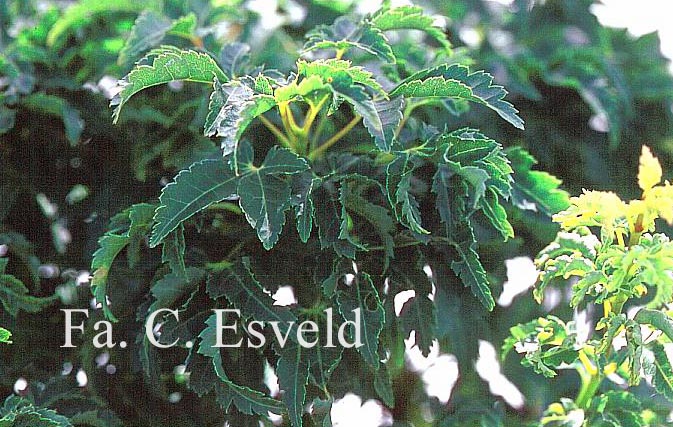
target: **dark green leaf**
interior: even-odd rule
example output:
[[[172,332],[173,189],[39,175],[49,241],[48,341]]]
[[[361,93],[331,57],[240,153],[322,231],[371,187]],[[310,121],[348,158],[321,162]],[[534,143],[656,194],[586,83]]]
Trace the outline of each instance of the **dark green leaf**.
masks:
[[[377,291],[373,284],[369,275],[364,272],[356,276],[349,288],[337,291],[337,301],[341,315],[349,321],[355,321],[356,317],[355,310],[359,310],[361,323],[359,328],[361,346],[357,348],[364,360],[376,369],[379,369],[380,359],[378,352],[379,337],[385,321],[385,312]],[[352,326],[350,332],[351,343],[356,341],[358,331]]]
[[[288,343],[285,347],[277,350],[280,355],[276,369],[280,387],[284,392],[282,398],[288,409],[288,413],[292,427],[303,427],[302,416],[304,412],[304,404],[306,397],[306,385],[308,380],[309,366],[309,361],[306,353],[312,349],[306,349],[300,345],[295,343]]]
[[[174,181],[164,188],[159,199],[160,203],[155,215],[155,223],[150,240],[150,246],[155,247],[160,243],[174,230],[187,219],[214,203],[230,198],[236,195],[239,180],[223,160],[204,160],[194,164],[187,170],[183,170],[176,176]]]

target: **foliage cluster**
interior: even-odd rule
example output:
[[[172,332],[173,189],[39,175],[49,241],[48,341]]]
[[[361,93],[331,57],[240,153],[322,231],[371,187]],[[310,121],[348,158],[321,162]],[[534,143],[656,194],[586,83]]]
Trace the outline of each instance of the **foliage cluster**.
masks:
[[[672,198],[659,161],[644,147],[637,187],[627,179],[645,140],[667,166],[671,156],[673,82],[654,35],[632,40],[624,31],[603,28],[589,12],[590,0],[550,1],[530,7],[522,0],[508,10],[477,0],[440,1],[357,13],[358,1],[278,2],[262,13],[255,1],[80,1],[65,7],[28,1],[0,3],[0,196],[0,390],[8,397],[0,411],[0,426],[141,425],[271,425],[270,413],[280,415],[283,426],[329,426],[331,404],[348,392],[381,401],[399,426],[508,425],[666,425],[673,374],[664,350],[672,331],[666,305],[672,296],[670,243],[656,217],[671,222]],[[572,286],[572,298],[552,314],[523,297],[511,310],[495,305],[505,277],[504,259],[540,252],[536,262],[543,274],[534,294],[539,301],[552,288]],[[282,348],[266,328],[267,345],[257,348],[215,349],[214,308],[238,308],[244,320],[295,322]],[[406,339],[428,356],[434,343],[457,358],[461,378],[447,406],[425,395],[422,379],[405,365]],[[474,370],[479,340],[505,343],[502,354],[514,349],[524,355],[522,368],[512,356],[503,360],[503,370],[529,398],[524,408],[503,408]],[[298,322],[311,319],[320,325],[319,342],[326,333],[325,308],[342,321],[352,319],[353,308],[362,308],[363,347],[348,349],[299,346],[292,332]],[[77,349],[62,349],[63,308],[93,308]],[[595,337],[579,339],[572,308],[603,306]],[[95,322],[105,319],[115,322],[115,340],[130,343],[102,353],[91,344]],[[180,318],[164,317],[156,339],[172,349],[158,350],[145,337],[144,320],[158,307],[178,310]],[[570,200],[558,179],[539,168],[563,178],[566,190],[598,187],[641,198],[626,204],[613,192],[588,192]],[[296,303],[280,308],[271,296],[286,285],[292,287]],[[264,377],[275,370],[282,393],[269,396]],[[527,366],[555,379],[547,382],[523,374]],[[462,48],[461,34],[478,34],[479,43]],[[413,293],[397,315],[395,295]],[[27,388],[11,393],[18,377],[28,378]],[[87,387],[78,387],[76,372],[86,373]],[[643,375],[662,398],[651,399]],[[650,298],[634,317],[639,298]]]

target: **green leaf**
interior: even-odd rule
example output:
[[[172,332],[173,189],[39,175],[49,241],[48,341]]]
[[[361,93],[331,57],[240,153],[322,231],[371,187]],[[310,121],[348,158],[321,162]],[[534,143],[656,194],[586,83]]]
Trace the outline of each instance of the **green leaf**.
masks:
[[[94,252],[91,266],[93,273],[91,284],[91,288],[97,302],[101,304],[104,313],[107,318],[113,321],[117,321],[107,302],[107,280],[110,270],[115,259],[122,250],[128,245],[129,239],[128,235],[118,235],[109,233],[102,236],[98,241],[98,249]]]
[[[5,309],[12,317],[16,317],[19,311],[23,311],[29,313],[35,313],[52,304],[58,299],[57,296],[47,297],[36,297],[29,295],[29,290],[21,281],[12,275],[5,273],[5,269],[8,263],[8,258],[0,258],[0,301]]]
[[[303,48],[303,52],[307,52],[318,49],[324,49],[347,50],[351,48],[356,48],[371,54],[384,61],[391,63],[395,63],[396,59],[389,44],[387,39],[380,29],[374,27],[367,23],[356,23],[346,16],[341,16],[335,20],[331,26],[321,25],[310,31],[306,35],[307,40]]]
[[[321,179],[313,177],[311,173],[296,174],[293,178],[293,192],[291,200],[291,204],[295,211],[296,225],[301,241],[306,244],[310,236],[313,226],[313,220],[315,213],[315,208],[312,196],[313,189],[319,186]]]
[[[172,21],[150,10],[145,10],[138,16],[122,50],[121,50],[117,61],[119,65],[129,65],[139,55],[151,48],[159,44],[164,38],[169,29],[172,27]]]
[[[205,271],[199,268],[189,267],[186,271],[184,276],[173,273],[169,273],[153,284],[150,290],[151,294],[155,299],[148,309],[148,314],[162,308],[172,308],[180,299],[189,294],[193,294],[198,289],[198,284],[204,277]]]
[[[491,225],[498,231],[499,231],[505,240],[514,237],[514,231],[507,218],[507,214],[503,206],[499,202],[499,196],[495,191],[489,188],[484,196],[480,201],[480,207],[482,211],[490,221]]]
[[[314,76],[320,77],[323,82],[327,82],[330,78],[334,79],[334,77],[344,72],[351,78],[353,83],[361,85],[371,89],[376,93],[388,97],[381,85],[373,78],[373,74],[369,71],[360,66],[354,66],[351,61],[339,59],[330,58],[328,59],[320,59],[310,62],[301,59],[297,61],[297,71],[299,75],[307,77]]]
[[[291,188],[287,181],[278,175],[289,175],[298,173],[308,170],[308,165],[305,159],[301,158],[289,150],[275,146],[269,150],[264,161],[260,167],[255,167],[252,163],[252,157],[248,160],[244,157],[252,155],[244,154],[240,167],[244,175],[240,177],[238,188],[240,206],[251,226],[256,229],[259,238],[265,249],[271,249],[277,242],[286,219],[285,211],[290,208]],[[251,147],[247,143],[242,147],[242,151],[251,151]]]
[[[167,263],[174,274],[184,277],[186,277],[186,270],[184,258],[185,248],[184,226],[181,224],[176,228],[163,240],[162,253],[162,262]]]
[[[113,122],[117,122],[120,113],[123,106],[132,96],[140,91],[153,86],[179,80],[212,84],[214,80],[227,81],[227,77],[210,55],[192,50],[180,50],[176,48],[164,47],[150,51],[151,65],[139,64],[118,83],[122,90],[111,100],[111,105],[116,106],[113,113]]]
[[[379,370],[376,371],[374,375],[374,387],[378,395],[382,400],[385,405],[390,408],[395,408],[395,400],[390,373],[385,364],[382,364]]]
[[[287,85],[277,88],[274,93],[274,97],[277,103],[292,101],[303,98],[315,91],[320,91],[326,87],[321,76],[312,75],[303,79],[298,83],[294,80]]]
[[[354,311],[360,309],[360,321],[361,346],[357,348],[364,360],[377,370],[381,361],[378,352],[379,337],[385,322],[385,312],[377,291],[373,284],[369,275],[361,272],[353,281],[349,288],[337,291],[337,303],[341,314],[346,320],[354,321],[356,317]],[[354,328],[350,328],[350,340],[356,339]]]
[[[140,12],[147,9],[154,10],[159,10],[162,5],[162,1],[158,0],[151,0],[140,2],[133,0],[122,0],[103,2],[96,0],[82,0],[71,5],[65,12],[54,24],[49,31],[46,40],[48,46],[59,48],[64,43],[64,39],[67,32],[81,27],[89,23],[96,15],[108,12]]]
[[[414,157],[408,153],[397,153],[397,157],[386,167],[386,190],[387,196],[395,214],[397,220],[401,222],[404,226],[419,234],[431,234],[422,225],[420,209],[419,204],[411,190],[411,180],[413,176],[413,172],[416,166]]]
[[[383,8],[372,16],[371,23],[376,27],[382,31],[399,30],[418,30],[423,31],[436,40],[443,46],[446,51],[451,52],[451,45],[446,36],[443,29],[435,24],[435,18],[431,16],[425,15],[423,9],[418,6],[404,6],[391,9]]]
[[[61,118],[64,128],[66,138],[72,147],[77,145],[84,128],[84,122],[81,118],[79,110],[72,106],[69,102],[62,98],[54,95],[49,95],[42,93],[32,93],[21,100],[22,106],[31,109]]]
[[[187,170],[181,171],[175,178],[173,182],[164,187],[159,198],[160,204],[156,211],[155,218],[155,223],[150,240],[150,247],[155,247],[182,223],[195,214],[213,204],[232,197],[236,195],[239,180],[223,160],[205,160],[195,163]]]
[[[394,242],[392,236],[395,230],[395,225],[389,214],[388,209],[373,203],[367,198],[365,194],[368,189],[372,187],[382,192],[381,187],[379,183],[363,176],[359,175],[353,175],[342,180],[340,188],[340,200],[342,207],[340,232],[339,237],[347,240],[366,251],[366,247],[352,231],[353,218],[349,213],[354,213],[371,224],[373,229],[378,235],[383,245],[384,252],[386,256],[386,261],[394,256]]]
[[[424,265],[421,258],[415,263],[404,263],[394,264],[391,271],[390,280],[396,285],[396,292],[407,290],[414,290],[415,295],[402,306],[399,317],[405,340],[411,333],[415,330],[415,343],[425,357],[429,356],[433,341],[436,336],[437,321],[436,306],[429,296],[432,290],[432,283],[423,270]]]
[[[215,80],[214,90],[211,95],[208,113],[203,133],[207,136],[222,136],[221,146],[224,156],[234,152],[233,163],[234,168],[238,173],[238,163],[236,152],[241,137],[251,122],[258,116],[268,111],[276,105],[276,101],[273,96],[261,94],[255,94],[252,88],[237,81],[222,84]]]
[[[365,91],[362,86],[356,85],[350,77],[346,73],[335,75],[330,85],[337,96],[344,99],[354,107],[355,111],[363,117],[363,123],[372,137],[374,137],[376,145],[381,151],[390,151],[395,135],[395,131],[402,118],[401,110],[403,103],[403,98],[396,98],[389,100],[384,100],[374,101]]]
[[[327,189],[334,185],[330,182],[317,189],[314,194],[314,202],[316,209],[316,222],[318,226],[318,231],[321,249],[332,247],[338,255],[353,259],[355,258],[355,252],[358,246],[347,239],[340,238],[342,225],[342,209],[337,198],[333,192]]]
[[[390,92],[390,96],[402,96],[409,98],[453,97],[467,100],[482,104],[497,112],[501,117],[517,128],[523,129],[523,120],[517,115],[518,111],[508,102],[503,99],[507,93],[502,86],[492,85],[493,77],[481,70],[470,74],[468,67],[457,64],[450,65],[446,64],[434,68],[420,71],[406,79]]]
[[[0,328],[0,343],[4,343],[11,344],[12,342],[10,339],[12,335],[11,332],[1,327]]]
[[[151,10],[145,10],[138,16],[122,50],[120,51],[117,63],[123,66],[128,66],[140,55],[147,50],[160,44],[167,35],[173,35],[185,38],[191,38],[197,26],[197,17],[192,13],[174,20],[171,20]]]
[[[289,333],[289,340],[296,340],[296,326],[297,318],[288,308],[275,306],[272,298],[264,292],[261,286],[251,272],[249,260],[245,258],[240,261],[235,262],[231,267],[219,272],[214,273],[207,281],[207,292],[211,298],[217,299],[223,296],[236,308],[240,310],[241,316],[245,319],[251,318],[258,321],[267,322],[278,322],[278,328],[284,334]]]
[[[306,353],[311,349],[306,349],[300,345],[295,343],[288,343],[284,348],[276,349],[280,356],[276,369],[280,388],[284,391],[282,399],[288,409],[288,413],[292,427],[303,427],[302,417],[304,410],[304,404],[306,397],[306,385],[308,380],[309,368],[309,361]]]
[[[465,286],[469,286],[472,292],[486,308],[490,311],[496,306],[490,289],[486,273],[480,261],[479,256],[475,250],[473,242],[464,242],[454,246],[459,254],[460,260],[451,262],[451,268],[454,272],[461,280]]]
[[[506,151],[514,172],[514,182],[513,203],[517,206],[523,209],[529,209],[532,207],[536,210],[550,216],[567,208],[570,204],[568,193],[558,188],[562,182],[557,178],[545,172],[532,170],[532,168],[537,162],[530,154],[520,147],[514,147]]]
[[[663,345],[658,343],[654,343],[651,348],[654,354],[654,359],[653,364],[654,368],[653,373],[652,382],[656,390],[663,395],[670,401],[673,401],[673,369],[670,362]]]

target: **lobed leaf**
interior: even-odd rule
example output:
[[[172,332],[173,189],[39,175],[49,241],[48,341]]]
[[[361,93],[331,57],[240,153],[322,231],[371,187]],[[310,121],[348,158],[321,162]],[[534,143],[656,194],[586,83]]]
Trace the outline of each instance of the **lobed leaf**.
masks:
[[[508,92],[501,86],[493,85],[493,77],[484,71],[470,73],[467,67],[457,64],[450,65],[446,64],[437,67],[420,71],[407,78],[390,92],[390,96],[400,95],[409,98],[451,97],[468,100],[482,104],[497,112],[501,117],[517,128],[523,129],[523,120],[517,115],[518,111],[508,102],[503,99]]]
[[[376,27],[382,31],[399,30],[419,30],[426,33],[440,43],[445,50],[451,52],[451,45],[447,38],[443,28],[437,25],[434,17],[426,15],[421,7],[417,6],[402,6],[395,8],[382,8],[371,17],[371,23]]]
[[[181,224],[192,216],[214,203],[234,197],[237,192],[237,187],[239,180],[223,160],[205,160],[192,164],[189,169],[181,171],[175,178],[173,182],[164,187],[159,198],[160,203],[156,211],[154,219],[155,223],[149,242],[151,247],[155,247],[160,243]]]
[[[120,91],[111,101],[111,105],[116,106],[113,112],[113,122],[117,123],[122,107],[135,94],[147,88],[157,85],[179,80],[212,84],[215,79],[227,82],[228,78],[210,55],[192,50],[180,50],[175,48],[165,47],[151,51],[152,61],[151,65],[141,64],[136,65],[118,84]]]

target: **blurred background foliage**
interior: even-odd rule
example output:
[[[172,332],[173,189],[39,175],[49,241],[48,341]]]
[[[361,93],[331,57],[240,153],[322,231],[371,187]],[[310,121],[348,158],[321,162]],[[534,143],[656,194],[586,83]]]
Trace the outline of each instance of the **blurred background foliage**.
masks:
[[[50,407],[84,425],[221,425],[222,417],[214,400],[199,398],[185,389],[180,371],[167,380],[169,390],[158,391],[152,382],[143,380],[138,352],[114,349],[105,358],[84,344],[77,349],[61,349],[63,325],[61,308],[89,307],[88,270],[96,242],[112,216],[126,206],[153,198],[175,172],[196,160],[219,153],[216,142],[202,136],[201,127],[207,107],[208,88],[188,84],[144,91],[125,111],[118,125],[111,125],[110,88],[132,67],[135,52],[121,52],[138,14],[146,10],[165,20],[189,16],[198,38],[156,32],[156,42],[217,52],[223,44],[241,40],[251,45],[252,64],[267,64],[285,72],[293,67],[304,32],[318,24],[328,24],[341,14],[374,8],[369,3],[345,0],[283,1],[206,0],[100,1],[96,0],[64,1],[9,0],[0,2],[0,256],[9,260],[3,274],[21,280],[31,296],[20,294],[18,316],[0,309],[0,325],[12,331],[13,344],[0,346],[0,397],[18,393],[38,407]],[[641,144],[648,143],[668,171],[673,165],[673,81],[655,33],[635,39],[624,30],[603,27],[589,10],[590,0],[515,0],[510,6],[487,0],[416,1],[431,13],[446,16],[446,32],[456,51],[453,59],[490,72],[510,93],[507,99],[519,109],[527,127],[523,133],[477,108],[464,113],[460,118],[427,108],[424,119],[440,127],[467,123],[509,147],[523,147],[539,161],[536,167],[561,179],[563,188],[574,195],[584,188],[614,190],[627,199],[639,194],[635,179]],[[474,369],[481,339],[499,347],[511,326],[546,313],[527,296],[487,313],[463,287],[450,294],[438,293],[453,310],[438,313],[441,352],[455,355],[461,374],[447,403],[426,395],[422,377],[409,368],[393,380],[396,408],[387,408],[397,425],[482,426],[519,425],[525,420],[536,420],[549,403],[574,393],[576,379],[569,373],[547,382],[523,369],[515,356],[504,361],[501,370],[525,396],[525,404],[517,409],[502,401]],[[504,244],[482,229],[480,253],[499,295],[506,278],[505,260],[518,256],[533,256],[554,237],[556,229],[541,212],[512,211],[512,219],[517,237]],[[405,49],[409,70],[423,63],[425,53],[414,33],[397,40],[396,49]],[[143,274],[129,269],[110,279],[122,283],[130,302]],[[161,367],[165,373],[184,361],[184,354],[161,352]],[[128,320],[117,325],[133,341],[139,325]],[[559,309],[559,317],[573,317],[569,309]],[[343,390],[367,393],[346,383]],[[671,410],[658,400],[659,410]]]

